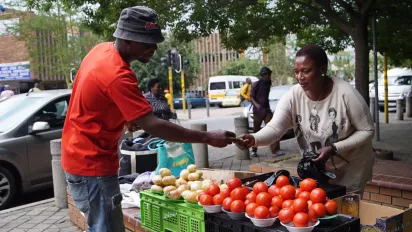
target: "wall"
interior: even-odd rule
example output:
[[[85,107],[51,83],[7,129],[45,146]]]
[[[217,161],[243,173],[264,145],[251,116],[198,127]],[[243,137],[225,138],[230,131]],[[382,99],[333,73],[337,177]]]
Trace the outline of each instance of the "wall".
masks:
[[[405,209],[409,208],[412,203],[412,191],[408,191],[391,188],[377,186],[368,184],[364,192],[363,196],[363,200],[369,201],[378,204],[397,208],[401,209]]]

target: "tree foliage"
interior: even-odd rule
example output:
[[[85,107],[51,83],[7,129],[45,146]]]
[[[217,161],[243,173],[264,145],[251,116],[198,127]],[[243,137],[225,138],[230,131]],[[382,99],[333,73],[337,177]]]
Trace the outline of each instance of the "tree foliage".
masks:
[[[150,61],[146,64],[141,63],[136,61],[132,63],[132,69],[136,74],[139,84],[139,88],[147,91],[147,83],[150,78],[159,78],[161,86],[165,89],[168,89],[168,68],[161,63],[161,58],[167,56],[168,49],[175,48],[183,55],[183,59],[189,62],[185,67],[184,73],[185,79],[185,87],[190,86],[197,77],[200,70],[200,64],[198,55],[194,51],[192,45],[189,43],[181,42],[177,40],[170,35],[165,35],[166,41],[158,45],[158,49]],[[181,92],[181,74],[173,71],[173,88],[175,93]]]
[[[246,48],[250,46],[260,46],[266,41],[292,33],[297,34],[299,45],[310,43],[316,43],[332,53],[340,51],[349,45],[355,46],[356,59],[355,64],[356,86],[364,98],[368,101],[369,52],[371,47],[371,37],[368,29],[371,13],[375,14],[378,20],[379,42],[379,51],[385,51],[395,63],[412,56],[411,44],[407,41],[411,38],[411,1],[363,0],[338,0],[334,1],[320,0],[247,0],[243,1],[235,0],[212,0],[204,1],[182,0],[168,0],[166,5],[164,0],[126,0],[118,1],[96,0],[59,0],[66,5],[82,7],[86,16],[85,23],[96,32],[109,38],[115,29],[110,26],[117,21],[120,12],[123,8],[135,5],[144,5],[157,10],[160,16],[160,23],[173,29],[174,34],[181,40],[189,41],[200,36],[206,36],[217,30],[221,36],[221,40],[226,47],[237,49]],[[43,7],[56,0],[26,0],[32,7]],[[96,10],[90,4],[100,4]]]
[[[261,65],[258,61],[257,59],[244,59],[242,60],[237,60],[229,62],[225,65],[219,73],[221,75],[231,75],[250,76],[258,76]]]

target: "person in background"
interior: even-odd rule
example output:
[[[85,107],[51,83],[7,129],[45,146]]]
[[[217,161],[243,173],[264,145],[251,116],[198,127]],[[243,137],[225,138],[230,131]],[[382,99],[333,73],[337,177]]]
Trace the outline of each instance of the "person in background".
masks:
[[[171,111],[166,99],[161,93],[160,83],[159,79],[155,78],[153,78],[148,81],[147,88],[150,91],[143,95],[147,100],[152,107],[153,114],[158,118],[165,120],[169,120],[173,118],[173,114]]]
[[[362,195],[365,185],[372,177],[372,171],[375,157],[373,152],[372,141],[374,133],[374,124],[368,106],[360,93],[347,82],[338,78],[327,76],[328,60],[325,50],[316,45],[306,45],[296,53],[294,68],[295,77],[299,84],[294,86],[287,94],[282,97],[277,106],[273,119],[261,130],[257,134],[240,136],[244,139],[243,147],[247,148],[253,146],[264,146],[280,139],[290,128],[294,128],[299,147],[302,153],[310,151],[320,155],[313,161],[325,166],[326,170],[335,174],[336,178],[328,181],[333,184],[346,186],[347,192],[353,192]]]
[[[250,102],[251,86],[252,83],[250,78],[248,78],[247,77],[246,82],[243,86],[240,92],[241,98],[241,102],[243,106],[248,106]]]
[[[236,134],[222,130],[205,132],[187,129],[165,120],[155,117],[151,106],[141,93],[139,89],[135,73],[131,69],[131,62],[136,60],[142,63],[148,63],[157,49],[157,44],[163,42],[164,38],[158,22],[157,13],[152,9],[140,5],[122,10],[114,34],[115,42],[107,42],[101,43],[92,48],[82,61],[75,79],[62,134],[62,156],[61,163],[65,173],[70,192],[76,206],[86,217],[89,232],[125,232],[121,205],[122,197],[120,190],[118,176],[119,163],[118,148],[118,142],[125,126],[129,132],[134,132],[138,128],[142,128],[145,132],[168,141],[186,143],[203,143],[218,147],[225,147],[235,140]]]
[[[253,84],[252,86],[250,98],[253,105],[253,129],[254,133],[258,132],[261,128],[262,122],[268,123],[272,118],[273,114],[270,108],[269,101],[269,94],[271,86],[271,75],[272,71],[266,67],[261,67],[260,73],[261,79]],[[251,157],[258,157],[257,149],[255,145],[252,149]]]
[[[12,91],[9,85],[5,85],[4,87],[4,91],[1,92],[0,97],[2,99],[7,98],[13,96],[15,95],[13,94],[15,94],[13,90]]]
[[[0,84],[0,95],[5,89],[3,84],[2,84]]]
[[[37,83],[35,83],[33,88],[30,89],[29,92],[40,92],[41,91],[39,87],[38,88],[39,84]]]
[[[167,104],[169,105],[170,109],[173,103],[172,95],[170,94],[169,90],[164,90],[165,96],[166,100],[167,98]]]

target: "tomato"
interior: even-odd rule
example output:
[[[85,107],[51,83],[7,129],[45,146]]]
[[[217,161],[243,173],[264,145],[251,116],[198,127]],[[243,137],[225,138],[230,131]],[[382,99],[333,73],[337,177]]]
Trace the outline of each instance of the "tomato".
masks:
[[[230,211],[230,208],[232,201],[233,203],[233,199],[230,197],[228,197],[224,199],[222,203],[223,209],[227,210],[225,211]]]
[[[202,192],[197,195],[197,200],[199,201],[201,200],[199,200],[202,195],[207,194],[204,192]]]
[[[231,212],[236,213],[240,213],[245,211],[245,205],[243,201],[239,200],[235,200],[231,203],[230,208]]]
[[[280,190],[280,194],[284,200],[293,200],[295,198],[296,192],[295,188],[293,186],[289,185],[287,185],[283,186]]]
[[[234,200],[239,200],[243,201],[246,200],[246,195],[247,195],[245,191],[242,187],[239,187],[233,190],[232,191],[230,195],[230,197]]]
[[[268,218],[270,213],[269,210],[266,206],[259,206],[255,209],[254,214],[256,219],[264,219]]]
[[[246,195],[250,193],[251,192],[249,188],[247,186],[243,186],[242,189],[244,190],[245,194]]]
[[[282,175],[280,176],[276,179],[276,185],[279,189],[280,188],[282,187],[290,184],[289,181],[289,179],[285,176]]]
[[[302,198],[307,200],[308,202],[310,199],[310,192],[306,191],[302,191],[299,195],[298,198]]]
[[[285,224],[289,224],[293,220],[294,216],[294,211],[290,208],[285,208],[280,210],[278,216],[280,221]]]
[[[282,208],[283,200],[284,199],[280,196],[276,196],[272,198],[272,202],[270,203],[274,206],[278,206],[276,207]]]
[[[250,193],[246,195],[246,199],[250,200],[252,202],[256,202],[256,196],[258,195],[253,192],[250,192]]]
[[[272,200],[272,196],[269,193],[265,192],[263,192],[259,193],[256,197],[256,203],[260,206],[266,206],[268,209],[271,205]]]
[[[316,211],[312,209],[309,209],[308,212],[310,222],[315,223],[318,221],[318,217]]]
[[[312,205],[311,209],[313,209],[316,213],[319,218],[321,218],[325,216],[326,214],[326,207],[321,203],[316,203]]]
[[[295,227],[307,227],[309,223],[309,215],[306,213],[300,212],[296,214],[293,219],[293,224],[294,222]]]
[[[247,205],[251,203],[256,203],[254,202],[253,202],[248,199],[247,198],[244,202],[246,206]]]
[[[304,212],[308,212],[308,204],[306,200],[302,198],[297,198],[299,199],[295,199],[293,204],[293,208],[295,212],[295,213]]]
[[[242,186],[242,183],[240,179],[238,178],[232,178],[228,181],[226,182],[228,183],[226,183],[228,187],[231,191],[237,188]]]
[[[213,199],[213,204],[216,205],[221,205],[224,199],[225,199],[224,195],[220,194],[218,194],[214,196]]]
[[[221,190],[221,194],[226,198],[226,197],[230,197],[231,190],[228,188],[223,189]]]
[[[212,184],[207,188],[206,193],[209,195],[214,196],[220,193],[220,189],[218,185],[216,184]]]
[[[302,191],[306,191],[310,192],[317,187],[317,184],[315,180],[310,178],[307,178],[302,181],[301,181],[299,185],[302,190]]]
[[[275,193],[280,191],[276,189],[279,189],[275,186],[277,185],[273,185],[268,188],[268,193],[272,195],[272,196],[276,196],[280,194],[275,195],[277,194]]]
[[[203,205],[213,205],[213,197],[207,194],[203,194],[205,195],[202,195],[199,199],[200,204]]]
[[[314,203],[325,203],[326,201],[326,193],[323,189],[317,188],[313,189],[310,195],[310,200]]]
[[[335,201],[331,200],[327,200],[325,204],[326,212],[329,215],[333,215],[337,213],[337,205]]]
[[[251,217],[254,217],[254,213],[255,209],[259,206],[255,203],[249,203],[251,204],[247,204],[246,207],[246,214]]]
[[[293,205],[294,201],[295,200],[285,200],[282,204],[282,208],[288,208]]]
[[[302,191],[300,188],[296,188],[295,198],[299,198],[299,196]]]
[[[274,206],[272,205],[269,209],[269,215],[272,219],[273,218],[277,217],[280,210],[280,208],[276,206]]]
[[[258,194],[262,192],[268,192],[268,188],[266,184],[262,182],[258,182],[254,184],[253,188],[253,192],[256,194]]]
[[[307,201],[308,205],[309,210],[313,204],[314,203],[310,200]]]

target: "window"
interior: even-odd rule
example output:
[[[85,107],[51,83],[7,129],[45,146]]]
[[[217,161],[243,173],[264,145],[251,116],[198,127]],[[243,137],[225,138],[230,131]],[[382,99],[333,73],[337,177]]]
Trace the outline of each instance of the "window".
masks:
[[[240,94],[239,90],[231,90],[227,91],[225,96],[238,96]]]
[[[222,90],[226,89],[226,83],[224,82],[213,82],[211,83],[210,84],[210,90]]]
[[[241,81],[234,81],[233,83],[233,87],[234,89],[238,89],[242,88],[244,83]]]
[[[62,129],[65,119],[67,112],[69,101],[69,97],[64,97],[64,98],[54,101],[50,103],[45,106],[34,115],[29,125],[31,125],[36,122],[41,121],[48,122],[52,130],[53,129]]]
[[[389,86],[394,85],[411,85],[411,82],[412,76],[388,76],[388,84]],[[379,85],[383,85],[384,84],[383,82],[384,78],[380,78],[382,79],[379,79]]]

